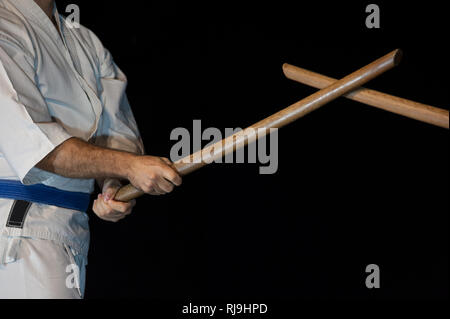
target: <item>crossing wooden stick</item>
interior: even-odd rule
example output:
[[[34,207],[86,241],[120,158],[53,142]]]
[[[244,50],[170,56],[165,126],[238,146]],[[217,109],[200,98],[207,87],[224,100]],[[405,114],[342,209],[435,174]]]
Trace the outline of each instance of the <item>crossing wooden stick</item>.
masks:
[[[397,49],[380,58],[360,69],[307,97],[268,117],[254,124],[242,131],[240,131],[216,143],[175,162],[175,167],[181,175],[185,175],[204,166],[209,163],[246,145],[265,135],[270,128],[280,128],[317,109],[325,104],[354,89],[359,87],[370,80],[397,65],[401,61],[402,52]],[[130,184],[121,188],[116,194],[115,199],[121,201],[128,201],[145,194]]]
[[[447,110],[424,104],[387,94],[377,91],[360,87],[344,95],[347,98],[397,114],[424,122],[434,125],[449,129],[449,111]],[[321,89],[335,83],[336,79],[326,76],[292,65],[285,63],[283,66],[283,71],[286,77],[292,80],[317,88]]]

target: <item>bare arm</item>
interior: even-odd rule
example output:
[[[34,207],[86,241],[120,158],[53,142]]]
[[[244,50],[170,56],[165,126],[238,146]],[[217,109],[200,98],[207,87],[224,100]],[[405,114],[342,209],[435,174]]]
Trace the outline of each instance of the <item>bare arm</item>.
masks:
[[[108,177],[127,178],[126,167],[133,155],[130,153],[112,150],[96,146],[77,138],[70,138],[57,147],[36,165],[39,168],[65,177],[74,178],[101,178]]]
[[[110,177],[127,179],[136,187],[147,193],[157,192],[162,194],[172,191],[174,185],[181,185],[181,179],[171,163],[168,159],[151,156],[139,156],[131,153],[104,148],[93,145],[77,138],[70,138],[57,147],[36,165],[39,168],[65,177],[74,178],[101,178]]]

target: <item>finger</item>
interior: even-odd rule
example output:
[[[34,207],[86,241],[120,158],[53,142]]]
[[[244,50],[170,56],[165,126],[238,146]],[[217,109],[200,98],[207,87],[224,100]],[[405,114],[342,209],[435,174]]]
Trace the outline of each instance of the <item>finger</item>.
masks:
[[[105,183],[103,187],[102,193],[105,199],[107,200],[111,199],[115,197],[115,195],[120,188],[121,187],[120,183],[116,180],[112,180],[105,182]]]
[[[175,169],[169,166],[166,166],[162,167],[162,174],[164,178],[165,178],[173,184],[177,186],[181,185],[182,181],[181,177]]]
[[[156,180],[153,185],[153,189],[156,194],[156,195],[160,195],[165,194],[165,191],[161,189],[161,188],[158,184],[158,180]]]
[[[107,214],[108,210],[108,206],[106,204],[102,195],[103,194],[99,194],[97,199],[95,202],[97,210],[97,213],[102,215]]]
[[[124,214],[122,215],[115,220],[115,222],[117,222],[123,219],[128,215]]]
[[[178,172],[176,168],[175,163],[170,160],[171,159],[166,158],[162,158],[165,163],[173,169],[174,169],[177,174]]]
[[[172,191],[174,187],[174,185],[165,179],[163,178],[158,178],[157,181],[158,186],[166,193],[168,193]]]
[[[165,157],[161,157],[161,158],[166,164],[171,165],[172,163],[169,159]]]
[[[96,198],[96,200],[94,200],[92,209],[97,215],[99,211],[99,202]]]
[[[127,216],[131,214],[133,209],[131,208],[130,208],[122,215]]]
[[[132,208],[131,204],[128,202],[124,202],[116,201],[112,199],[111,199],[106,202],[106,203],[111,209],[115,211],[120,213],[124,213],[130,208]]]
[[[155,190],[154,185],[153,183],[152,186],[144,191],[142,188],[141,190],[148,194],[153,195],[160,195],[160,193]]]
[[[153,195],[161,195],[161,194],[157,192],[156,192],[153,188],[151,192],[148,192],[148,194]]]
[[[132,207],[134,203],[131,203],[130,207],[129,208],[126,212],[127,213],[121,213],[117,211],[115,211],[110,207],[108,206],[104,200],[104,199],[100,193],[97,200],[94,200],[94,204],[93,209],[95,213],[96,213],[98,217],[104,220],[112,222],[116,222],[119,220],[124,218],[127,214],[131,213]]]
[[[123,212],[113,207],[110,204],[112,200],[106,201],[106,200],[102,194],[100,194],[99,197],[100,201],[99,202],[100,209],[103,216],[117,217],[123,215]],[[127,205],[129,203],[125,202],[123,202],[113,201],[116,203],[123,204]],[[123,208],[124,212],[127,208]]]
[[[96,214],[98,216],[103,219],[107,219],[111,213],[111,208],[110,208],[104,203],[103,198],[102,199],[100,195],[99,198],[96,200],[94,202],[93,210]]]
[[[114,223],[117,222],[122,219],[125,218],[125,215],[120,215],[122,216],[114,217],[102,217],[102,219],[107,221],[114,222]]]
[[[129,206],[127,210],[125,211],[123,215],[128,216],[126,215],[130,215],[133,210],[133,209],[136,204],[136,200],[130,200],[132,201],[128,202]]]

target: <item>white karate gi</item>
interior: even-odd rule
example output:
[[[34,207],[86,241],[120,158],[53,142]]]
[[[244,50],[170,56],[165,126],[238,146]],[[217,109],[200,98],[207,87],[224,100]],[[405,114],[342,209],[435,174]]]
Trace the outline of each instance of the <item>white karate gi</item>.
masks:
[[[57,146],[69,138],[74,136],[98,145],[143,154],[143,145],[125,93],[126,77],[114,63],[110,54],[95,35],[85,27],[71,28],[55,8],[54,13],[60,33],[41,9],[33,0],[0,0],[0,179],[19,180],[24,184],[40,183],[63,190],[90,193],[93,189],[93,180],[67,178],[38,169],[34,166]],[[0,298],[69,298],[83,296],[84,268],[86,264],[89,242],[88,216],[84,212],[48,205],[34,203],[30,206],[22,227],[5,227],[14,200],[0,198]],[[75,290],[66,287],[67,267],[75,262],[80,268],[81,288]]]

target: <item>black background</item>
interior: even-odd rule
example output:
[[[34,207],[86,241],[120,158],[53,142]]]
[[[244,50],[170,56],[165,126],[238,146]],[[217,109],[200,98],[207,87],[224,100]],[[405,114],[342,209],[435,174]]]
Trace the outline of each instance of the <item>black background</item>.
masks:
[[[133,214],[119,223],[104,222],[91,213],[91,239],[86,292],[86,298],[149,298],[153,300],[240,300],[371,299],[448,298],[448,216],[449,172],[448,131],[341,98],[279,131],[279,169],[274,175],[259,175],[257,164],[213,164],[184,178],[183,185],[167,196],[147,196],[140,198]],[[403,48],[404,58],[400,65],[367,84],[370,88],[447,109],[449,104],[448,55],[445,11],[440,2],[375,1],[381,8],[381,29],[367,29],[365,8],[370,2],[319,1],[271,2],[164,2],[159,4],[142,1],[57,1],[60,13],[69,2],[80,5],[82,24],[94,31],[112,53],[117,64],[129,77],[128,93],[148,154],[167,157],[174,142],[168,138],[175,127],[184,127],[191,131],[193,119],[201,119],[203,128],[245,127],[316,91],[284,78],[280,66],[286,62],[330,76],[340,78],[396,48]],[[365,285],[365,266],[376,263],[381,269],[381,288],[369,290]]]

